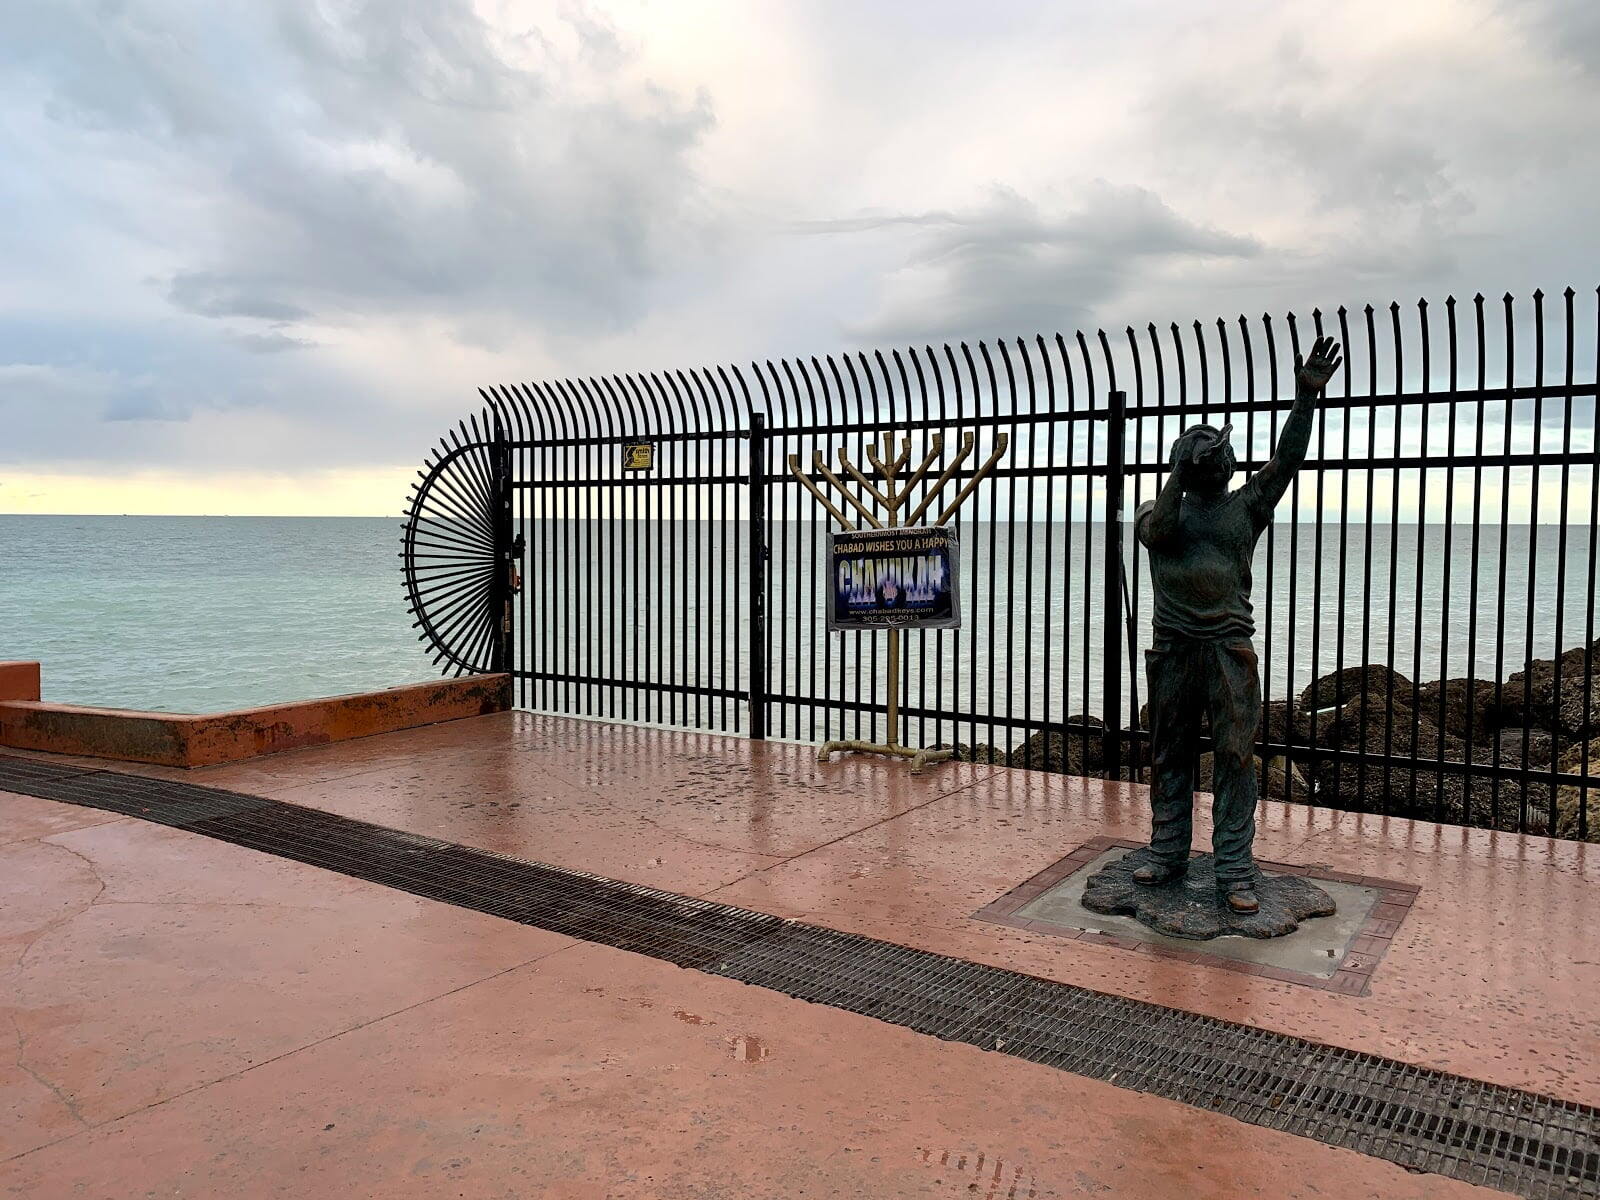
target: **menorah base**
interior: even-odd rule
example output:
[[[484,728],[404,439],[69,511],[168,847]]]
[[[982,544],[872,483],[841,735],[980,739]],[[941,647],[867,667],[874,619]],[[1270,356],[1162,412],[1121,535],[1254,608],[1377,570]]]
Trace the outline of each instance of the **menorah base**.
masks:
[[[911,773],[918,773],[926,765],[951,759],[956,751],[952,749],[915,749],[895,744],[880,744],[856,740],[826,741],[818,748],[817,758],[820,763],[827,763],[833,754],[841,752],[870,753],[911,760]]]

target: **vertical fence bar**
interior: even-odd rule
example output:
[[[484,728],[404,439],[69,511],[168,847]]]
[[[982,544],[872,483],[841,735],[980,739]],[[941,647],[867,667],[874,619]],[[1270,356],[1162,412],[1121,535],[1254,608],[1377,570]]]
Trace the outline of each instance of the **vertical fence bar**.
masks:
[[[766,601],[767,549],[765,535],[767,487],[766,470],[766,416],[764,412],[752,411],[748,439],[749,573],[749,608],[750,624],[748,640],[749,672],[749,737],[758,740],[766,738],[767,682]]]
[[[1121,731],[1122,639],[1124,634],[1122,612],[1123,564],[1122,513],[1125,465],[1126,393],[1114,390],[1108,393],[1103,562],[1103,661],[1102,712],[1105,768],[1111,778],[1119,777],[1121,762]]]
[[[1466,689],[1472,704],[1477,705],[1475,683],[1477,676],[1478,647],[1479,597],[1482,576],[1480,555],[1482,534],[1483,490],[1483,458],[1485,447],[1485,409],[1484,394],[1486,371],[1484,296],[1480,291],[1474,298],[1475,359],[1476,402],[1475,406],[1475,436],[1472,475],[1472,520],[1470,545],[1466,643],[1468,656]],[[1471,762],[1475,751],[1474,742],[1477,724],[1475,720],[1467,723],[1464,756]],[[1497,679],[1493,695],[1497,711],[1501,699]],[[1491,805],[1497,805],[1497,790],[1491,790]],[[1497,815],[1497,808],[1491,808],[1491,820]]]
[[[1095,567],[1092,550],[1094,513],[1092,498],[1093,474],[1085,475],[1083,500],[1084,522],[1082,557],[1082,623],[1083,645],[1080,700],[1077,713],[1086,716],[1091,713],[1092,669],[1090,647]],[[1098,411],[1095,407],[1096,383],[1084,336],[1080,331],[1075,338],[1079,359],[1084,371],[1085,414],[1093,414]],[[1084,720],[1081,746],[1085,763],[1090,758],[1090,724]],[[1086,434],[1086,452],[1092,465],[1095,443],[1094,426],[1090,424]],[[1102,733],[1101,746],[1103,767],[1105,743]]]
[[[1496,712],[1503,712],[1504,692],[1507,672],[1505,658],[1507,622],[1507,564],[1509,556],[1510,505],[1515,407],[1514,400],[1516,342],[1512,294],[1508,292],[1503,296],[1504,346],[1504,430],[1500,484],[1500,513],[1498,535],[1495,628],[1494,644],[1495,648]],[[1491,783],[1491,808],[1497,828],[1502,779],[1503,755],[1499,737],[1494,737],[1491,744],[1492,763],[1495,768]],[[1516,831],[1523,832],[1521,802],[1519,798]],[[1523,721],[1528,719],[1527,701],[1529,693],[1523,692]]]
[[[1445,730],[1448,706],[1449,652],[1451,625],[1451,596],[1453,557],[1453,526],[1455,511],[1457,432],[1459,403],[1455,397],[1458,381],[1458,336],[1455,297],[1446,298],[1448,361],[1447,392],[1451,398],[1447,406],[1446,471],[1442,552],[1443,576],[1440,587],[1442,609],[1439,620],[1439,690],[1436,729]],[[1475,689],[1471,681],[1473,672],[1470,662],[1466,670],[1467,680],[1463,690],[1468,706],[1465,734],[1469,747],[1478,707]],[[1443,765],[1438,768],[1435,785],[1436,792],[1442,796],[1445,789]],[[1463,783],[1463,801],[1470,801],[1472,780]],[[1470,762],[1470,749],[1464,752],[1464,758]],[[1469,643],[1468,654],[1474,649]]]
[[[1419,454],[1422,464],[1418,471],[1416,538],[1414,551],[1415,587],[1413,594],[1412,629],[1413,639],[1412,682],[1419,690],[1422,684],[1425,577],[1424,569],[1428,522],[1428,503],[1427,498],[1429,439],[1429,418],[1433,405],[1425,399],[1420,408]],[[1426,395],[1431,392],[1431,353],[1427,305],[1424,299],[1419,303],[1418,316],[1421,391]],[[1412,730],[1409,757],[1418,762],[1423,712],[1422,697],[1417,694],[1413,708]],[[1418,780],[1422,773],[1419,766],[1409,771],[1408,807],[1415,812]],[[1433,794],[1431,819],[1437,820],[1444,794],[1443,786],[1437,786]],[[1463,811],[1467,810],[1471,779],[1463,779]],[[1445,753],[1441,737],[1433,757],[1441,759]],[[1441,667],[1440,694],[1445,692],[1446,673]],[[1442,559],[1446,577],[1448,573],[1448,559]],[[1396,455],[1401,454],[1397,436]],[[1441,621],[1441,640],[1445,640]]]
[[[1590,406],[1590,440],[1589,479],[1590,503],[1586,548],[1587,565],[1586,608],[1584,644],[1592,652],[1585,656],[1586,666],[1584,678],[1582,715],[1586,723],[1590,721],[1594,696],[1592,676],[1595,658],[1592,653],[1595,638],[1596,612],[1597,545],[1600,541],[1600,488],[1600,444],[1600,392],[1592,395]],[[1577,839],[1587,841],[1589,833],[1588,815],[1591,785],[1586,781],[1577,791]],[[1594,381],[1600,386],[1600,288],[1596,288]],[[1585,736],[1579,751],[1579,772],[1587,780],[1591,772],[1591,737]]]
[[[1554,656],[1556,663],[1554,693],[1559,707],[1562,690],[1561,663],[1564,656],[1569,517],[1574,371],[1574,291],[1570,286],[1564,290],[1564,399],[1561,471],[1558,518]],[[1559,817],[1557,784],[1552,777],[1548,799],[1546,833],[1556,833]],[[1579,717],[1579,741],[1586,746],[1591,734],[1588,706],[1586,701]],[[1586,681],[1595,664],[1588,640],[1583,643],[1582,668]],[[1561,755],[1557,753],[1552,739],[1550,771],[1553,776],[1559,773]],[[1537,536],[1539,525],[1536,509],[1531,520],[1533,536]],[[1586,804],[1587,796],[1579,792],[1580,807]],[[1529,767],[1527,751],[1524,749],[1524,767]]]
[[[489,600],[495,634],[491,654],[491,671],[506,672],[513,661],[513,636],[511,618],[511,574],[514,569],[511,469],[509,440],[497,408],[493,417],[493,431],[490,457],[493,487],[495,568],[492,575]]]

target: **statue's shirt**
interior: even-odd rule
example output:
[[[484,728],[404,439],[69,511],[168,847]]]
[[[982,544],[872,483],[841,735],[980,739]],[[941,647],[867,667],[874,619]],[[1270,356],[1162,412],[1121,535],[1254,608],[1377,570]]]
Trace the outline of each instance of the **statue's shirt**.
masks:
[[[1152,630],[1156,645],[1175,639],[1250,638],[1254,633],[1251,566],[1256,542],[1271,520],[1273,504],[1267,502],[1253,476],[1244,486],[1209,504],[1187,493],[1182,498],[1177,533],[1153,545],[1148,532],[1154,501],[1140,505],[1135,518],[1136,535],[1149,552],[1154,598]]]

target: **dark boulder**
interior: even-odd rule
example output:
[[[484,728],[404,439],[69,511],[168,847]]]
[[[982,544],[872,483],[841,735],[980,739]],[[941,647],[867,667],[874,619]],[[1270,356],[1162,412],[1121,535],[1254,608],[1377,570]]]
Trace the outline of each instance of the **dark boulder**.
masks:
[[[1455,678],[1447,680],[1427,682],[1416,687],[1414,707],[1421,715],[1452,735],[1465,740],[1470,735],[1475,744],[1488,744],[1495,730],[1494,707],[1495,684],[1492,680]]]
[[[1555,834],[1560,837],[1600,842],[1600,736],[1570,747],[1557,762],[1557,768],[1562,774],[1579,775],[1596,779],[1595,786],[1586,788],[1575,785],[1561,785],[1557,790],[1557,818]]]
[[[1042,731],[1031,736],[1009,754],[1007,761],[1008,765],[1027,769],[1080,775],[1085,773],[1082,738],[1076,737],[1069,739],[1056,732]]]
[[[954,749],[953,759],[960,761],[992,765],[1007,765],[1008,756],[1005,750],[983,743],[972,745],[958,743],[953,745],[947,744],[939,744],[933,749]]]
[[[1436,758],[1442,756],[1460,758],[1464,742],[1448,733],[1443,732],[1430,720],[1403,701],[1369,693],[1366,697],[1348,700],[1342,707],[1316,714],[1314,724],[1315,744],[1346,750],[1398,757]]]
[[[1499,731],[1488,744],[1474,747],[1474,758],[1478,761],[1513,767],[1549,767],[1555,756],[1555,743],[1551,734],[1541,729],[1525,728],[1507,728]]]
[[[1321,677],[1306,687],[1299,697],[1299,709],[1317,713],[1367,696],[1379,701],[1409,705],[1413,703],[1415,689],[1410,680],[1389,668],[1376,665],[1367,665],[1346,668]]]
[[[1600,680],[1590,680],[1590,673],[1600,655],[1600,639],[1593,646],[1572,648],[1553,660],[1535,659],[1507,678],[1496,703],[1492,703],[1492,718],[1499,727],[1526,726],[1543,729],[1566,738],[1588,738],[1600,733]]]
[[[1329,760],[1317,762],[1311,771],[1318,803],[1349,810],[1512,830],[1518,828],[1519,816],[1526,809],[1525,828],[1542,832],[1552,795],[1548,783],[1469,775],[1448,765],[1465,763],[1465,743],[1458,737],[1443,731],[1405,704],[1387,704],[1371,696],[1317,716],[1318,745],[1394,758],[1390,764]]]
[[[1302,745],[1309,743],[1314,731],[1314,724],[1310,715],[1288,700],[1270,701],[1265,705],[1262,719],[1258,726],[1257,736],[1258,740],[1277,744]]]
[[[1099,773],[1105,763],[1102,737],[1103,723],[1099,718],[1075,713],[1066,719],[1067,726],[1087,726],[1094,732],[1045,730],[1034,734],[1012,751],[1007,761],[1011,766],[1076,775],[1093,775]]]

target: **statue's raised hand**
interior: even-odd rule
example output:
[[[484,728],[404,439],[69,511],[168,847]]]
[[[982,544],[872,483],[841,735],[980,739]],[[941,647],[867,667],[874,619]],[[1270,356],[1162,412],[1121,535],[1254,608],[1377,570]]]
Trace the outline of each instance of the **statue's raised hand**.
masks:
[[[1297,389],[1298,395],[1313,396],[1321,393],[1341,364],[1340,347],[1333,337],[1318,337],[1314,343],[1308,359],[1297,354],[1295,359]]]

